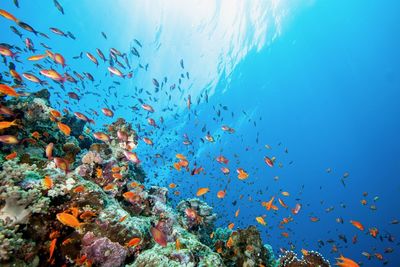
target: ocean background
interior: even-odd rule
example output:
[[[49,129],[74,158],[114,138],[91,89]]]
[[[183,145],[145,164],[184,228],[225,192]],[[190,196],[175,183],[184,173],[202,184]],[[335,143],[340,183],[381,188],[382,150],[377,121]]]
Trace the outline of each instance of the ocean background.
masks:
[[[361,252],[381,253],[389,266],[400,266],[399,242],[400,226],[389,223],[399,218],[400,168],[400,21],[398,1],[351,0],[325,1],[321,0],[225,1],[136,1],[61,1],[66,15],[62,16],[51,1],[20,1],[17,9],[11,1],[2,1],[0,7],[52,37],[44,42],[67,59],[66,64],[81,73],[87,70],[96,78],[93,84],[80,89],[81,101],[69,99],[65,91],[55,85],[52,91],[52,104],[57,107],[89,112],[106,107],[115,107],[115,117],[123,117],[141,128],[139,137],[148,136],[155,142],[152,148],[141,141],[137,151],[147,175],[147,184],[167,185],[175,182],[180,195],[169,194],[174,204],[187,197],[193,197],[199,187],[209,187],[211,191],[203,197],[219,213],[218,226],[225,226],[234,221],[235,229],[257,223],[254,218],[266,214],[267,227],[259,226],[264,241],[275,248],[292,248],[298,252],[303,249],[319,251],[332,262],[341,254],[370,266],[382,266],[375,257],[368,261]],[[85,56],[74,61],[74,56],[100,48],[104,52],[113,47],[123,52],[129,52],[133,45],[140,54],[140,58],[128,53],[134,76],[131,80],[109,76],[106,64],[100,59],[98,68]],[[289,208],[300,202],[303,208],[284,229],[279,229],[279,222],[292,212],[281,207],[277,212],[266,211],[260,204],[274,196],[282,198],[280,191],[289,191],[291,196],[284,199]],[[171,168],[176,153],[182,153],[206,172],[195,176]],[[0,42],[22,46],[21,39],[7,29],[12,23],[2,19]],[[140,106],[140,99],[152,105],[156,111],[153,116],[159,127],[148,126],[146,113],[131,108]],[[230,176],[224,176],[214,158],[222,154],[229,159]],[[74,33],[76,40],[51,34],[48,27],[56,27]],[[249,172],[249,179],[242,181],[237,179],[235,171],[239,166]],[[276,164],[272,169],[264,163],[263,156],[276,157]],[[350,219],[362,222],[367,230],[362,232],[349,223]],[[41,49],[39,39],[32,34],[24,31],[24,36],[32,39],[37,49]],[[112,120],[101,115],[96,121],[96,129]],[[370,227],[377,227],[380,233],[376,239],[367,234]],[[161,83],[166,80],[163,90],[156,92],[152,79]],[[230,134],[221,130],[222,124],[235,128],[235,134]],[[203,140],[208,131],[215,139],[214,144]],[[226,188],[226,198],[218,199],[215,193]],[[338,246],[338,252],[332,253],[330,239]],[[185,133],[193,144],[183,145]],[[191,110],[186,105],[189,94],[192,101]],[[310,216],[318,216],[319,222],[310,222]],[[358,235],[358,243],[352,244],[353,235]],[[391,253],[383,253],[388,246],[395,250]],[[335,222],[338,217],[343,218],[343,224]],[[35,85],[30,88],[32,92],[41,87]],[[360,203],[361,199],[367,199],[367,206]],[[347,236],[347,244],[338,236]],[[239,207],[240,213],[236,219],[234,214]],[[103,38],[101,31],[107,33],[107,39]],[[24,65],[25,70],[33,67],[28,64]],[[287,239],[281,232],[289,232]],[[154,158],[157,152],[163,158]]]

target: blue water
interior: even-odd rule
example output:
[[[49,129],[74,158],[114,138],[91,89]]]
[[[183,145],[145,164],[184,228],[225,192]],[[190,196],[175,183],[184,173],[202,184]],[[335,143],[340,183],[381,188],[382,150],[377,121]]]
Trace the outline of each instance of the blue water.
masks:
[[[96,78],[94,83],[86,82],[84,89],[79,83],[81,102],[73,101],[56,85],[51,91],[53,104],[61,109],[65,107],[91,115],[90,107],[100,113],[102,107],[116,107],[115,117],[123,117],[142,128],[138,135],[150,137],[156,145],[150,147],[140,142],[138,154],[148,175],[148,184],[177,184],[180,195],[170,194],[173,204],[186,197],[194,197],[198,187],[209,187],[211,191],[203,197],[219,213],[218,226],[234,222],[236,228],[256,224],[255,217],[266,214],[267,227],[259,225],[264,242],[272,245],[276,251],[283,248],[318,250],[333,262],[341,254],[370,266],[380,266],[384,263],[374,258],[367,260],[361,252],[381,253],[390,266],[400,266],[398,239],[390,242],[387,237],[389,233],[397,239],[400,233],[399,226],[389,222],[399,218],[400,206],[397,196],[400,192],[400,140],[400,78],[398,64],[400,59],[399,4],[395,1],[356,0],[352,1],[300,1],[295,5],[288,1],[265,1],[253,2],[239,1],[230,8],[225,0],[214,5],[212,1],[192,1],[192,6],[184,1],[157,1],[151,5],[145,1],[100,1],[60,1],[66,11],[63,17],[50,1],[21,1],[19,10],[11,1],[3,1],[0,6],[51,37],[49,41],[22,30],[24,36],[22,40],[8,29],[13,23],[1,18],[1,42],[23,46],[25,36],[32,39],[38,51],[45,51],[38,43],[43,42],[66,58],[67,67],[79,72],[88,71]],[[100,63],[98,68],[83,55],[82,59],[72,59],[82,51],[94,54],[97,47],[106,54],[111,46],[128,53],[131,45],[135,45],[141,55],[140,59],[130,54],[130,62],[134,75],[133,79],[110,78],[106,64],[96,55]],[[204,167],[205,173],[193,176],[184,171],[178,172],[171,167],[177,152],[186,155],[191,164]],[[157,129],[146,124],[147,114],[141,110],[138,98],[154,106]],[[278,229],[279,222],[291,214],[290,209],[297,203],[302,204],[302,209],[284,229]],[[222,154],[229,159],[230,176],[223,175],[215,157]],[[74,33],[76,40],[54,35],[49,30],[50,26]],[[278,212],[266,211],[260,201],[268,201],[273,195]],[[249,172],[249,178],[243,181],[237,179],[235,170],[240,167]],[[162,91],[154,92],[153,77],[161,83],[165,76],[168,80]],[[363,233],[350,224],[350,219],[362,222],[366,229]],[[96,120],[96,128],[112,121],[101,114]],[[276,157],[275,167],[270,168],[263,161],[264,156]],[[377,227],[380,233],[376,239],[367,234],[370,227]],[[169,86],[177,83],[182,72],[181,90],[169,90]],[[225,124],[235,129],[235,134],[224,133],[220,127]],[[201,142],[208,131],[215,139],[215,143]],[[17,71],[22,72],[31,69],[32,64],[17,65]],[[225,189],[227,193],[224,199],[217,199],[216,192]],[[287,211],[277,203],[278,196],[290,207]],[[188,94],[193,99],[190,111],[185,107]],[[191,146],[182,145],[184,133],[192,142]],[[329,238],[335,241],[338,251],[333,253]],[[291,192],[289,197],[282,197],[280,190]],[[394,248],[394,253],[383,253],[386,247]],[[310,222],[310,216],[317,216],[320,222]],[[154,153],[160,153],[164,159],[154,159]],[[347,236],[347,244],[339,239],[339,235]],[[358,243],[352,244],[353,235],[358,235]],[[149,63],[147,71],[137,66]],[[110,89],[113,80],[122,83]],[[341,178],[347,171],[349,175],[342,184]],[[336,222],[338,217],[344,218],[343,225]],[[289,232],[289,238],[282,237],[281,232]],[[41,86],[32,86],[28,89],[33,92]],[[143,47],[134,44],[134,39],[139,40]],[[137,105],[140,111],[133,111],[130,107]],[[361,199],[367,199],[367,206],[360,203]],[[101,36],[101,30],[107,34],[107,40]],[[73,85],[65,91],[77,91]],[[240,213],[236,219],[234,213],[239,207]],[[319,247],[318,240],[322,240],[326,245]],[[377,210],[371,210],[369,205],[376,205]],[[179,65],[182,58],[185,70]],[[144,88],[142,94],[134,90]],[[262,13],[263,7],[272,8]],[[159,123],[161,115],[166,122]],[[334,207],[329,213],[324,210]]]

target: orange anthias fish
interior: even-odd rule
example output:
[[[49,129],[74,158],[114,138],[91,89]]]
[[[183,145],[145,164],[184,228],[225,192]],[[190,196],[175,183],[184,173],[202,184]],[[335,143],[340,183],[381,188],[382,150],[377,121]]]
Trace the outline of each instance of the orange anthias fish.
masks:
[[[8,19],[17,23],[20,21],[15,17],[15,16],[8,12],[2,9],[0,9],[0,15],[7,19]]]
[[[49,257],[48,261],[50,261],[53,256],[54,251],[56,246],[57,238],[55,238],[50,242],[49,251]]]
[[[234,223],[230,223],[228,226],[228,229],[232,230],[234,227]]]
[[[260,224],[265,226],[266,224],[266,223],[263,217],[259,216],[260,217],[256,217],[256,221]]]
[[[136,237],[134,238],[133,238],[126,243],[127,248],[128,247],[132,247],[136,246],[141,242],[141,238]]]
[[[274,199],[275,199],[274,195],[269,201],[265,203],[265,207],[268,211],[269,210],[272,208]]]
[[[379,232],[377,228],[373,227],[374,228],[370,228],[369,231],[370,235],[375,238],[376,238]]]
[[[364,231],[364,227],[360,222],[356,221],[350,220],[350,223],[357,228],[362,231]]]
[[[49,176],[45,176],[45,178],[43,180],[43,184],[46,189],[51,189],[53,186],[53,181]]]
[[[49,55],[45,54],[41,54],[39,55],[34,55],[29,57],[28,60],[31,61],[37,61],[47,57]]]
[[[196,196],[201,196],[209,192],[211,190],[208,188],[199,188],[196,194]]]
[[[0,130],[1,130],[14,126],[18,126],[18,123],[17,125],[16,120],[14,120],[10,122],[8,121],[1,121],[0,124]]]
[[[0,137],[0,142],[8,144],[18,144],[19,142],[19,141],[15,136],[11,135],[3,135],[1,136]]]
[[[338,258],[337,259],[338,261],[336,263],[337,266],[344,267],[359,267],[359,265],[354,261],[348,258],[346,258],[342,255]]]
[[[221,190],[217,192],[217,197],[220,199],[224,198],[226,194],[225,190]]]
[[[16,97],[20,96],[15,90],[15,89],[10,86],[4,84],[0,84],[0,93],[10,96]]]
[[[53,158],[52,155],[54,145],[53,143],[49,143],[46,147],[45,151],[46,157],[49,159],[47,160],[51,160]]]
[[[11,160],[17,157],[17,151],[16,153],[15,151],[11,153],[4,158],[7,160]]]
[[[68,213],[63,212],[57,214],[56,217],[61,223],[67,226],[75,228],[79,227],[82,225],[76,217]]]
[[[235,213],[235,217],[238,217],[240,212],[240,209],[238,209]]]
[[[58,121],[57,125],[60,130],[66,135],[69,136],[71,132],[71,130],[69,126],[63,123],[59,122]]]
[[[51,79],[55,81],[63,83],[66,79],[65,77],[64,77],[56,71],[52,69],[46,70],[47,69],[44,69],[40,70],[40,73],[46,77]]]
[[[237,169],[238,177],[241,181],[242,180],[247,179],[249,175],[248,174],[248,173],[243,170],[245,169],[239,168]]]

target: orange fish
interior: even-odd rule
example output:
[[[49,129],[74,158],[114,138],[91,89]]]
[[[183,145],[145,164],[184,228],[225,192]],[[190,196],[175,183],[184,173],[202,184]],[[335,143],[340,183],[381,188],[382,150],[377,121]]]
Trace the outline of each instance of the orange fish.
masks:
[[[379,232],[377,228],[373,227],[374,228],[369,228],[369,232],[372,237],[376,238],[376,236],[377,236]]]
[[[269,167],[273,167],[274,165],[274,158],[270,159],[270,158],[266,156],[264,157],[264,161]]]
[[[119,222],[123,222],[127,217],[129,215],[126,215],[122,217],[119,219]]]
[[[176,250],[180,250],[181,248],[181,244],[179,238],[178,238],[175,240],[175,244]]]
[[[15,16],[8,12],[2,9],[0,9],[0,15],[7,19],[14,21],[16,23],[20,22],[19,21]]]
[[[298,214],[301,208],[301,204],[298,203],[294,206],[296,207],[292,209],[292,213],[294,214]]]
[[[198,197],[203,195],[209,192],[211,190],[208,188],[199,188],[196,194],[197,197],[198,195]]]
[[[354,261],[348,258],[346,258],[342,255],[338,258],[337,259],[338,261],[336,263],[337,266],[344,267],[359,267],[359,265]]]
[[[64,212],[56,214],[56,217],[61,223],[67,226],[75,228],[79,227],[82,225],[76,217],[70,214]]]
[[[311,222],[318,222],[320,219],[317,217],[310,217]]]
[[[266,224],[266,223],[263,217],[259,216],[260,217],[256,217],[256,221],[260,224],[265,226]]]
[[[52,158],[52,154],[54,145],[53,143],[49,143],[46,147],[45,152],[46,156],[48,159],[49,160],[53,159]]]
[[[17,151],[16,153],[15,151],[11,153],[4,158],[7,160],[11,160],[17,157]]]
[[[282,232],[281,235],[286,238],[290,235],[289,234],[288,232]]]
[[[96,213],[95,213],[91,211],[87,210],[88,211],[85,211],[78,217],[83,220],[92,218],[93,217],[97,216]]]
[[[225,157],[222,155],[221,155],[217,157],[216,160],[218,162],[222,164],[228,164],[229,162],[229,160]]]
[[[15,91],[15,89],[10,86],[4,84],[0,84],[0,93],[10,96],[17,97],[21,96]]]
[[[50,242],[49,251],[49,255],[50,253],[48,261],[50,261],[53,256],[54,251],[56,246],[57,238],[55,238]]]
[[[20,82],[22,82],[22,79],[18,72],[12,69],[11,68],[10,73],[12,77]]]
[[[64,77],[56,71],[52,69],[47,69],[49,70],[43,69],[39,71],[41,72],[40,73],[46,77],[58,82],[64,82],[66,78]]]
[[[234,227],[234,223],[230,223],[228,226],[228,229],[232,230]]]
[[[18,144],[19,141],[18,140],[15,136],[11,135],[3,135],[1,136],[0,137],[0,142],[8,144]]]
[[[136,194],[134,192],[128,191],[129,192],[125,192],[123,195],[124,198],[128,200],[133,199],[131,198],[135,197]]]
[[[45,54],[41,54],[39,55],[34,55],[29,57],[28,60],[31,61],[37,61],[47,57],[49,55]]]
[[[18,56],[17,55],[19,52],[14,53],[8,48],[6,46],[0,45],[0,55],[7,56],[9,56],[14,59]]]
[[[134,238],[133,238],[126,243],[126,246],[129,247],[133,247],[138,245],[141,241],[141,239],[136,237]]]
[[[360,222],[356,221],[350,220],[350,223],[357,228],[362,231],[364,231],[364,227]]]
[[[240,212],[240,209],[238,209],[235,213],[235,217],[239,217],[238,216]]]
[[[36,131],[32,133],[31,136],[36,139],[38,140],[40,137],[40,133]]]
[[[84,192],[85,191],[85,187],[82,185],[80,185],[76,187],[73,189],[73,192],[78,193]]]
[[[110,191],[114,189],[115,187],[115,185],[113,184],[109,184],[105,186],[104,185],[103,190],[108,191]]]
[[[289,207],[283,202],[284,201],[279,198],[278,199],[278,200],[278,201],[282,207],[287,208]]]
[[[53,186],[53,181],[49,176],[45,176],[45,178],[43,180],[43,184],[46,189],[51,189]]]
[[[284,196],[289,196],[290,195],[289,192],[284,191],[280,193]]]
[[[114,113],[113,111],[107,108],[102,108],[101,110],[104,115],[109,117],[113,117]]]
[[[275,199],[274,195],[269,201],[265,203],[265,207],[268,211],[269,210],[272,208],[274,199]]]
[[[233,241],[232,237],[229,237],[229,238],[226,244],[227,247],[230,248],[232,247],[234,242]]]
[[[176,188],[176,184],[172,183],[170,183],[169,186],[169,188],[173,189]]]
[[[122,179],[123,178],[122,174],[118,173],[113,173],[112,176],[113,178],[119,180],[117,179]]]
[[[59,157],[55,157],[53,160],[58,168],[59,168],[67,173],[69,171],[68,169],[69,165],[67,161],[64,159]]]
[[[61,113],[58,111],[54,109],[53,108],[50,112],[51,115],[56,118],[60,118],[61,117]]]
[[[242,180],[249,178],[247,177],[249,176],[247,172],[246,172],[241,168],[239,168],[237,169],[238,177],[241,181]]]
[[[60,122],[58,122],[57,125],[60,130],[66,135],[69,136],[71,132],[71,130],[69,126]]]
[[[221,167],[221,171],[226,175],[228,175],[230,172],[229,168],[225,167]]]
[[[93,133],[93,135],[96,139],[104,142],[108,142],[110,141],[110,137],[106,134],[102,132],[97,132]]]
[[[221,190],[217,192],[217,197],[220,199],[224,198],[226,193],[225,190]]]

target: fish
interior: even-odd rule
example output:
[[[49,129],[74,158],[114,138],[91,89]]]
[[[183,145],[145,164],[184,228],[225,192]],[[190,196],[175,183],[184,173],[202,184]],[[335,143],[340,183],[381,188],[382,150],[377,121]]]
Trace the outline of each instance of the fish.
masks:
[[[53,0],[53,2],[56,8],[64,15],[64,9],[63,8],[57,0]]]
[[[225,190],[221,190],[217,192],[217,197],[220,199],[224,198],[226,194]]]
[[[111,75],[115,75],[123,78],[124,76],[122,72],[118,69],[116,67],[110,66],[109,65],[108,69]]]
[[[239,168],[236,170],[238,175],[237,177],[241,180],[244,180],[248,178],[249,177],[248,173],[241,168]]]
[[[93,134],[94,138],[101,141],[105,142],[109,142],[111,139],[108,135],[102,132],[96,132],[94,133]]]
[[[37,61],[45,58],[49,56],[46,54],[37,54],[39,55],[34,55],[27,58],[28,61]]]
[[[53,160],[57,167],[62,170],[66,173],[69,171],[69,166],[68,162],[64,159],[59,157],[55,157]]]
[[[87,52],[86,53],[87,57],[97,66],[98,66],[98,61],[97,60],[91,53]]]
[[[11,160],[17,157],[17,152],[15,151],[11,153],[6,156],[5,157],[6,160]]]
[[[53,181],[49,176],[45,176],[45,178],[43,180],[43,186],[47,189],[51,189],[53,186]]]
[[[336,265],[342,267],[359,267],[359,265],[354,261],[352,259],[346,258],[342,255],[338,258],[336,258],[337,260]]]
[[[104,115],[109,117],[113,117],[114,116],[114,112],[111,110],[107,108],[102,108],[101,110]]]
[[[1,143],[10,144],[18,144],[19,142],[19,141],[16,136],[10,135],[1,135],[0,137],[0,141]]]
[[[260,217],[256,217],[256,221],[260,224],[264,226],[266,225],[266,223],[263,217],[259,216]]]
[[[14,97],[18,97],[21,95],[19,94],[15,91],[15,89],[10,86],[4,84],[0,84],[0,93],[10,96]]]
[[[360,222],[352,220],[350,220],[350,223],[357,228],[362,231],[364,231],[364,227]]]
[[[48,260],[50,263],[51,258],[52,259],[55,248],[56,248],[57,238],[55,238],[50,242],[49,251],[49,256]]]
[[[65,77],[64,77],[56,71],[52,69],[44,69],[40,70],[40,73],[46,77],[51,79],[55,81],[63,83],[66,80]]]
[[[80,222],[79,221],[75,216],[74,216],[68,213],[62,212],[56,215],[57,220],[63,224],[70,227],[77,228],[81,227],[84,224]]]
[[[46,147],[45,151],[46,157],[49,159],[47,160],[52,160],[53,157],[52,156],[54,144],[53,143],[49,143]]]
[[[10,13],[2,9],[0,9],[0,15],[7,19],[12,21],[16,23],[18,23],[19,20],[13,15]]]
[[[141,107],[145,110],[149,112],[154,113],[154,111],[153,107],[147,104],[142,104]]]
[[[131,239],[126,243],[127,248],[128,247],[134,247],[138,245],[141,241],[141,238],[135,237]]]
[[[13,52],[8,48],[2,45],[0,45],[0,55],[8,57],[11,57],[12,59],[16,59],[18,54],[20,53],[18,52],[13,53],[15,52]]]
[[[16,120],[14,120],[10,122],[8,121],[1,121],[0,124],[0,130],[6,129],[14,126],[18,126],[18,123],[17,125]]]
[[[140,161],[136,153],[134,152],[125,151],[123,152],[127,160],[132,162],[139,165]]]
[[[198,197],[203,195],[209,192],[210,190],[210,189],[206,187],[204,188],[199,188],[196,194],[197,197],[198,195]]]
[[[58,121],[57,125],[61,132],[63,132],[65,135],[69,136],[71,134],[71,130],[69,126],[63,123],[59,122]]]
[[[269,167],[273,167],[274,165],[274,158],[272,158],[272,159],[266,156],[264,157],[264,161]]]
[[[30,81],[35,83],[44,84],[44,82],[34,75],[29,73],[22,73],[22,76],[26,79]]]
[[[167,246],[167,240],[165,234],[158,229],[154,227],[151,227],[150,230],[150,232],[155,242],[159,244],[160,246],[165,247]]]
[[[235,224],[234,223],[230,223],[228,226],[228,229],[232,230],[233,229]]]

